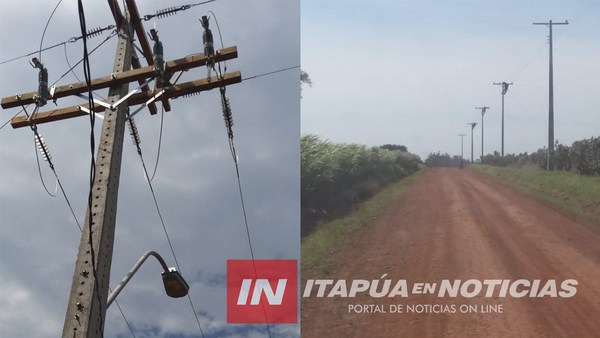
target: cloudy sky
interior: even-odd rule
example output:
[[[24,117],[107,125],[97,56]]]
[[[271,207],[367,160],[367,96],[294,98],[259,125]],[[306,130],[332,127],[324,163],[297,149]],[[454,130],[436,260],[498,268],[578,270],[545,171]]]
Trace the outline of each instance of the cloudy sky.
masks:
[[[153,184],[183,274],[191,288],[190,294],[207,337],[265,337],[266,326],[226,325],[226,260],[250,258],[239,197],[234,164],[229,151],[217,90],[184,99],[172,100],[172,111],[165,114],[160,160]],[[52,198],[46,194],[39,180],[31,129],[12,129],[9,124],[0,131],[0,337],[58,337],[62,329],[80,233],[62,195]],[[227,87],[233,111],[235,139],[255,256],[260,259],[277,258],[295,259],[299,257],[299,68],[250,80]],[[228,71],[240,70],[244,78],[300,64],[300,1],[219,0],[156,21],[167,61],[202,51],[202,27],[197,20],[211,9],[218,18],[225,46],[237,45],[240,57],[227,63]],[[126,135],[123,156],[116,235],[111,278],[113,288],[145,250],[160,252],[171,267],[174,263],[133,144]],[[159,264],[150,258],[117,298],[137,337],[198,337],[199,330],[187,299],[170,299],[163,292]],[[89,169],[89,119],[81,117],[38,126],[49,147],[59,176],[80,222],[85,214]],[[43,28],[57,1],[24,1],[6,0],[0,15],[0,57],[3,61],[38,49]],[[37,73],[25,58],[0,65],[2,97],[36,90]],[[64,1],[51,21],[43,45],[49,46],[81,35],[78,22],[76,1]],[[161,116],[150,116],[146,109],[136,116],[146,162],[150,171],[155,166]],[[68,70],[65,53],[72,65],[82,57],[81,41],[44,52],[42,57],[52,83]],[[113,38],[91,56],[92,76],[110,75],[117,38]],[[88,29],[113,23],[106,1],[85,1]],[[106,337],[131,337],[115,304],[107,310]],[[140,15],[153,14],[157,10],[185,3],[139,0]],[[296,337],[300,329],[294,325],[272,326],[274,336]],[[46,162],[41,162],[41,172],[50,190],[54,192],[55,182]],[[180,82],[206,77],[206,68],[198,68],[185,73]],[[0,110],[2,124],[19,110]],[[83,101],[62,98],[57,105],[64,107]],[[106,38],[106,34],[89,40],[90,49]],[[77,81],[71,73],[58,84]],[[211,19],[213,34],[218,37],[216,26]],[[148,32],[154,20],[144,23]],[[74,71],[82,79],[81,66]],[[101,120],[97,120],[96,136],[100,129]],[[55,104],[49,103],[42,111],[51,109]]]
[[[302,134],[310,133],[338,142],[355,142],[373,145],[389,143],[403,144],[422,157],[437,151],[460,154],[460,133],[470,133],[468,122],[481,122],[481,113],[474,108],[483,105],[492,107],[485,115],[485,153],[501,150],[501,89],[492,82],[514,82],[505,97],[505,149],[507,153],[534,151],[547,144],[548,112],[548,27],[534,26],[532,22],[569,21],[569,25],[554,27],[555,138],[569,146],[573,141],[599,135],[600,113],[600,2],[595,0],[470,0],[418,1],[302,0],[302,66],[310,75],[314,84],[312,88],[304,88],[302,104]],[[479,124],[475,130],[475,154],[480,154],[481,129]],[[465,138],[465,155],[471,146]]]

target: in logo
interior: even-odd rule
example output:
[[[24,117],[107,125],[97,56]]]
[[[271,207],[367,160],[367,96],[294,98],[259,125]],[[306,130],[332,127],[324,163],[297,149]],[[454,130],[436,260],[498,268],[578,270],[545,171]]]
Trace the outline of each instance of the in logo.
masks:
[[[297,291],[298,287],[297,274],[297,260],[292,260],[235,260],[227,260],[227,323],[297,323],[297,309],[298,301]]]

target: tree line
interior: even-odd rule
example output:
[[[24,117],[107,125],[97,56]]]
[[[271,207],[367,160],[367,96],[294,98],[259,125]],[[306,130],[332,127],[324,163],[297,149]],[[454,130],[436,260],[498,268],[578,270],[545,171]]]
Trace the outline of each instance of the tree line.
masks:
[[[555,150],[553,156],[554,167],[556,170],[571,171],[584,175],[600,175],[600,137],[590,137],[592,138],[575,141],[570,146],[562,144],[557,140],[555,143]],[[503,158],[497,150],[492,154],[484,155],[481,159],[483,164],[506,167],[508,166],[517,167],[533,166],[542,169],[547,169],[548,151],[547,147],[543,147],[532,153],[506,154]],[[454,167],[459,167],[462,163],[466,164],[471,162],[467,160],[461,160],[461,156],[454,156],[437,152],[429,155],[425,161],[427,165],[433,167],[437,166]]]

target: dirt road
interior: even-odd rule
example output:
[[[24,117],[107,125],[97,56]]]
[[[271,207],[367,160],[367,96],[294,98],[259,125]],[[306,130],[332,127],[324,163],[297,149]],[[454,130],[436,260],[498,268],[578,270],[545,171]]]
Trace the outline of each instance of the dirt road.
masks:
[[[333,256],[335,264],[316,275],[303,275],[303,279],[378,279],[385,274],[394,281],[406,279],[409,289],[416,282],[433,282],[476,279],[527,280],[557,280],[560,292],[560,283],[570,278],[578,281],[574,297],[499,297],[497,292],[491,297],[485,297],[485,290],[472,298],[411,294],[406,297],[372,298],[365,291],[354,298],[318,298],[314,295],[302,299],[302,337],[600,337],[600,226],[583,222],[523,195],[514,189],[498,183],[481,174],[465,170],[441,168],[430,170],[414,183],[402,197],[391,203],[373,223],[352,235],[347,245]],[[455,305],[455,313],[417,313],[417,305]],[[381,313],[354,313],[348,306],[358,304],[373,304]],[[390,305],[402,305],[403,313],[390,313]],[[473,305],[477,310],[464,308],[467,313],[461,313],[460,305]],[[498,313],[482,313],[492,305]],[[412,305],[414,312],[407,311]]]

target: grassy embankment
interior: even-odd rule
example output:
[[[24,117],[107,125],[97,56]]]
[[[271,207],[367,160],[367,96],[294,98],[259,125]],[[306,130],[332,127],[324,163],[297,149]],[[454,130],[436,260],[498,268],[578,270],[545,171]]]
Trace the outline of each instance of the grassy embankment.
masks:
[[[476,165],[471,167],[472,169],[486,174],[503,182],[510,184],[526,194],[538,199],[542,200],[567,212],[578,216],[598,224],[600,224],[600,176],[585,176],[570,172],[560,171],[554,171],[550,172],[532,168],[510,168],[481,165]]]
[[[303,238],[301,244],[301,268],[304,275],[312,273],[324,268],[330,263],[329,258],[333,252],[340,248],[351,233],[372,221],[392,200],[405,192],[408,186],[427,170],[422,166],[417,172],[385,188],[363,203],[354,211],[346,216],[336,219],[320,225],[312,232]]]

